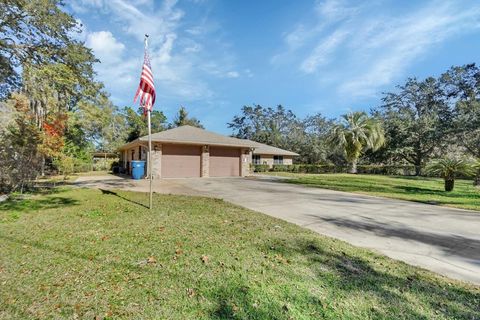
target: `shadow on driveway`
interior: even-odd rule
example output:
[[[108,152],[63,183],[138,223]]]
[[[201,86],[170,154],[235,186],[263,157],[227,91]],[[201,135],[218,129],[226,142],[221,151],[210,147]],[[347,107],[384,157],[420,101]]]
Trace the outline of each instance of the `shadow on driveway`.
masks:
[[[397,238],[419,242],[441,249],[446,255],[461,257],[469,260],[476,265],[480,265],[480,240],[469,238],[457,235],[436,234],[431,232],[421,231],[402,226],[396,226],[368,219],[369,221],[364,221],[352,220],[342,217],[332,218],[334,217],[322,217],[311,215],[312,218],[335,225],[339,227],[351,229],[357,231],[363,231],[368,232],[383,238]]]

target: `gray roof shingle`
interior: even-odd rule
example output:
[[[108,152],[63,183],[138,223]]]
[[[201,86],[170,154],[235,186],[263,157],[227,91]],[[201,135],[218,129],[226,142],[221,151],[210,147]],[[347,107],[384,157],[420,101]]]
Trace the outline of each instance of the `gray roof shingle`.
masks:
[[[184,143],[188,144],[211,145],[245,147],[249,148],[254,146],[254,142],[249,140],[241,139],[230,137],[188,125],[175,128],[152,134],[152,141],[161,142]],[[148,136],[144,136],[139,138],[140,141],[148,141]]]
[[[254,153],[259,154],[299,156],[297,153],[292,152],[253,141],[245,139],[239,139],[219,134],[192,126],[186,125],[152,134],[152,141],[155,142],[172,143],[193,144],[204,145],[223,146],[255,148]],[[128,148],[140,142],[148,142],[148,136],[143,136],[136,140],[122,146],[120,150]]]
[[[253,152],[255,154],[276,155],[293,156],[300,156],[297,153],[286,150],[268,145],[252,141],[254,144],[254,148],[255,148]]]

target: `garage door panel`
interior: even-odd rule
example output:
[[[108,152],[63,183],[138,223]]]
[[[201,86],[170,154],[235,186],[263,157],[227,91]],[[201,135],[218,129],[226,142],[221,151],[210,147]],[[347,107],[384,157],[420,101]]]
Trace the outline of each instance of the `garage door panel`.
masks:
[[[162,177],[169,178],[198,177],[200,177],[201,167],[200,168],[201,160],[201,152],[200,147],[196,146],[180,145],[163,145],[162,150],[162,164],[161,169],[162,173]]]
[[[210,177],[235,176],[240,176],[240,157],[241,153],[239,148],[232,148],[210,147],[209,172]]]

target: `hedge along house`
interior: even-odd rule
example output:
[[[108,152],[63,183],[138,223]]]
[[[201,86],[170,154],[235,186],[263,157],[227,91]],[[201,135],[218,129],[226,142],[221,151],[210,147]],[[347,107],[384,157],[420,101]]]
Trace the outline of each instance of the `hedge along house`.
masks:
[[[245,176],[249,174],[252,161],[252,153],[260,144],[249,140],[233,138],[191,126],[183,126],[153,134],[152,135],[152,148],[153,178],[217,177],[238,176]],[[120,154],[120,163],[127,173],[131,173],[130,161],[135,160],[142,160],[147,161],[148,157],[148,136],[144,136],[124,145],[119,148]],[[151,166],[147,162],[147,173]]]

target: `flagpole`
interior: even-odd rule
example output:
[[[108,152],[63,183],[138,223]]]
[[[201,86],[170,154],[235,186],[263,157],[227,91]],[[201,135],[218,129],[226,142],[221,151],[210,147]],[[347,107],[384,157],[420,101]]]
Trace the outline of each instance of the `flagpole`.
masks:
[[[153,166],[151,154],[152,150],[151,129],[151,107],[147,109],[148,134],[148,167],[147,165],[149,180],[149,209],[151,210],[153,207],[152,203],[153,203],[152,183],[153,177]],[[145,38],[145,50],[148,50],[148,36],[146,33]]]
[[[149,186],[149,209],[152,209],[152,199],[153,195],[152,194],[153,166],[151,154],[152,147],[151,134],[151,110],[148,110],[147,116],[148,122],[148,150],[149,148],[148,155],[148,161],[149,181],[150,179]]]

